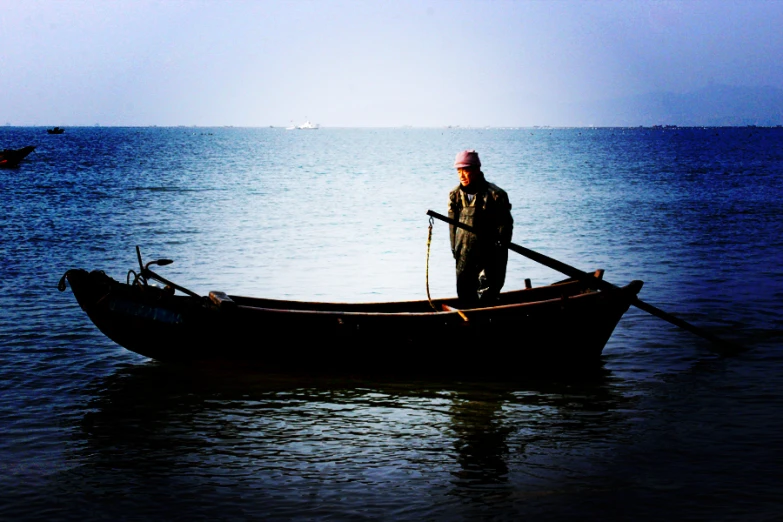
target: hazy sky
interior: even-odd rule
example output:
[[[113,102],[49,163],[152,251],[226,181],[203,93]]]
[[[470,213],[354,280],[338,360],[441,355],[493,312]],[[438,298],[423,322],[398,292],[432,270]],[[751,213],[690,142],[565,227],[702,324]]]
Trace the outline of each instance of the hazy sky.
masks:
[[[519,1],[239,0],[206,1],[72,0],[0,0],[0,125],[192,125],[279,126],[308,119],[323,126],[543,125],[555,117],[557,105],[656,92],[687,92],[713,84],[783,87],[783,0],[717,1]]]

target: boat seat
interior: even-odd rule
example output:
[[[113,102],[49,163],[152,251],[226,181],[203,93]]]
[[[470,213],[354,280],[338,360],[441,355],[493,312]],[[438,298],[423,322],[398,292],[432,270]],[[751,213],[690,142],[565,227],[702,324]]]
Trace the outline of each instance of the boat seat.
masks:
[[[446,312],[455,312],[466,322],[470,321],[469,320],[466,314],[460,310],[443,303],[442,305],[441,303],[442,310]]]

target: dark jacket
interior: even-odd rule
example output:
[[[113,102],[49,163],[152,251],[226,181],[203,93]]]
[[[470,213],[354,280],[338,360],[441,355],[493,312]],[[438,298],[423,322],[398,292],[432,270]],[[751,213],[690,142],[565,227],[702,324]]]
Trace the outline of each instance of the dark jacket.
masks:
[[[513,219],[511,215],[511,205],[506,192],[497,186],[484,180],[480,180],[475,188],[471,183],[471,187],[476,192],[472,203],[465,189],[460,185],[449,193],[449,217],[476,229],[478,233],[470,232],[452,225],[450,229],[451,249],[455,258],[459,293],[461,286],[460,278],[464,276],[472,279],[466,283],[472,293],[473,279],[486,278],[482,284],[490,295],[497,296],[504,283],[508,251],[507,246],[511,242],[513,227]],[[479,287],[479,299],[483,292]]]

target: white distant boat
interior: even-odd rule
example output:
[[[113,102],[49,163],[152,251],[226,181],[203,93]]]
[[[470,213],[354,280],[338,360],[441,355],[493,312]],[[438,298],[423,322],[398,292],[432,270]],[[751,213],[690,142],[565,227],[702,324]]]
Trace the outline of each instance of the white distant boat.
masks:
[[[297,129],[302,130],[315,130],[319,129],[319,124],[314,124],[309,121],[307,121],[303,124],[298,126]]]

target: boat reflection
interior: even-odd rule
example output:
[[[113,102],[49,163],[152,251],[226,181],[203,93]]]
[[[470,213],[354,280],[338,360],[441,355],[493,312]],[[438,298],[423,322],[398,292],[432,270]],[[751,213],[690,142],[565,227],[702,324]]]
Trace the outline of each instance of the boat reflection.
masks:
[[[453,394],[449,410],[450,428],[454,435],[454,445],[458,467],[452,472],[453,494],[481,502],[502,497],[538,496],[542,490],[540,477],[560,473],[567,479],[565,462],[596,441],[602,441],[607,433],[615,431],[624,418],[628,399],[622,393],[622,382],[602,366],[578,377],[561,375],[558,379],[543,376],[523,382],[465,387]]]
[[[503,410],[503,403],[512,398],[509,393],[500,392],[478,393],[462,392],[453,398],[449,412],[451,419],[451,429],[455,435],[454,446],[459,467],[453,472],[455,485],[467,490],[474,486],[501,484],[508,482],[509,467],[507,462],[509,451],[507,439],[514,428],[506,419]]]
[[[356,482],[369,484],[379,496],[392,484],[413,484],[470,500],[485,499],[487,495],[511,495],[510,476],[539,465],[542,444],[587,438],[610,431],[618,416],[613,412],[625,400],[612,374],[602,368],[575,381],[538,379],[503,383],[457,382],[417,379],[366,379],[347,376],[321,377],[259,374],[230,368],[178,367],[153,363],[123,369],[93,383],[83,416],[76,458],[83,463],[82,470],[100,478],[103,487],[126,488],[128,483],[149,485],[173,481],[199,488],[222,477],[246,477],[233,486],[255,492],[274,490],[289,504],[314,487],[320,493]]]

